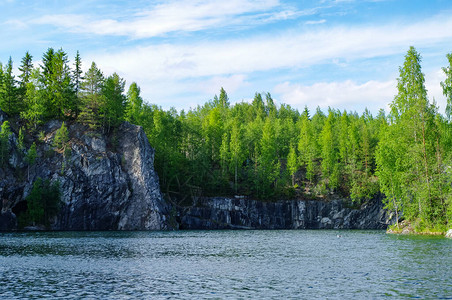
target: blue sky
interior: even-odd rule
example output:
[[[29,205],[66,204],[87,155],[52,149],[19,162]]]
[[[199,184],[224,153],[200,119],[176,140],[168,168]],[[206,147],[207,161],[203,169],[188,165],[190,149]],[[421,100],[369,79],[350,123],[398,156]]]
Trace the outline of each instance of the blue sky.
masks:
[[[136,80],[146,101],[166,108],[186,109],[207,102],[224,86],[232,103],[251,100],[255,92],[270,92],[277,103],[286,103],[301,110],[306,104],[312,111],[318,106],[325,110],[329,107],[361,112],[367,107],[374,115],[381,107],[386,109],[396,93],[396,79],[407,50],[412,44],[421,53],[423,70],[430,99],[435,98],[442,113],[446,104],[439,83],[444,77],[440,68],[447,65],[446,54],[452,52],[452,1],[448,0],[398,0],[325,0],[311,1],[253,0],[117,1],[64,0],[42,1],[0,0],[0,61],[5,63],[11,55],[16,68],[27,50],[33,55],[36,66],[48,47],[62,48],[67,52],[72,64],[75,53],[79,49],[85,71],[94,60],[106,76],[116,71],[129,84]]]

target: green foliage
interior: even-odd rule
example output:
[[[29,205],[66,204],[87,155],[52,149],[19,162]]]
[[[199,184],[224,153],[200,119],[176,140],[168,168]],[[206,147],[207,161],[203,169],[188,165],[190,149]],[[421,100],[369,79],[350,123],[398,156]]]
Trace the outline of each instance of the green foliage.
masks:
[[[442,69],[446,76],[446,77],[445,81],[440,83],[443,91],[443,93],[446,97],[447,101],[446,110],[446,114],[448,121],[451,121],[452,113],[452,53],[448,53],[446,57],[447,57],[449,65],[447,67],[443,67]]]
[[[25,148],[24,141],[24,131],[22,127],[19,130],[19,132],[17,142],[17,147],[21,153]]]
[[[72,80],[71,72],[68,63],[67,54],[61,49],[55,51],[50,47],[44,55],[42,60],[43,64],[41,67],[42,71],[39,78],[41,86],[44,100],[45,114],[46,119],[52,118],[63,119],[73,117],[75,113],[78,104]]]
[[[287,159],[287,169],[291,178],[292,182],[292,186],[296,185],[295,184],[295,174],[298,169],[298,162],[295,150],[295,148],[291,145]]]
[[[391,105],[391,116],[392,124],[383,129],[377,153],[377,175],[380,181],[380,189],[386,196],[387,207],[396,211],[397,215],[401,210],[405,219],[427,226],[435,224],[446,224],[451,221],[447,216],[447,200],[450,196],[450,183],[444,171],[444,149],[440,142],[444,127],[440,118],[437,118],[438,114],[436,107],[429,103],[424,83],[424,76],[421,70],[421,57],[411,46],[405,58],[403,67],[399,69],[400,75],[398,79],[398,93]]]
[[[124,114],[126,99],[124,92],[125,82],[116,72],[114,74],[108,77],[105,81],[102,89],[102,93],[105,101],[101,107],[100,111],[103,118],[103,127],[109,132],[111,128],[117,127],[124,119]]]
[[[26,199],[28,208],[24,218],[29,225],[45,225],[47,228],[50,224],[50,218],[54,217],[58,213],[61,200],[60,191],[60,186],[59,182],[51,183],[48,179],[43,181],[39,176],[33,184],[33,187]]]
[[[101,114],[101,108],[104,103],[104,97],[102,93],[103,86],[104,82],[104,77],[101,71],[99,70],[93,61],[90,68],[86,73],[83,81],[81,85],[81,103],[82,105],[78,119],[81,123],[88,125],[93,130],[100,128],[103,117]]]
[[[9,139],[12,133],[10,129],[9,121],[4,121],[1,126],[0,131],[0,165],[3,166],[5,165],[9,158],[9,150],[10,148]]]
[[[37,155],[37,150],[36,143],[33,143],[30,148],[27,152],[27,154],[25,158],[27,164],[29,165],[33,165],[35,162]]]
[[[53,143],[53,147],[60,151],[64,151],[66,147],[67,143],[69,139],[67,127],[65,126],[65,122],[62,122],[62,124],[60,128],[56,131]]]
[[[143,102],[143,100],[140,95],[140,89],[137,84],[134,81],[129,87],[129,89],[127,95],[126,105],[125,112],[125,120],[130,122],[131,123],[136,124],[140,123],[141,113]]]
[[[20,112],[21,108],[21,104],[17,96],[18,92],[17,90],[15,77],[13,73],[13,63],[11,57],[10,57],[7,64],[2,72],[2,78],[0,88],[0,109],[9,114],[10,115],[16,115]]]

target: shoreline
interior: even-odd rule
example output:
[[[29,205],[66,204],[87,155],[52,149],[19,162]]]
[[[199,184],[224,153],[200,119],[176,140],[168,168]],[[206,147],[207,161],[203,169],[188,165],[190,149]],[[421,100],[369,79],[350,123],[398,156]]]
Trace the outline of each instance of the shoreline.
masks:
[[[416,231],[411,222],[406,221],[402,221],[399,225],[398,229],[395,224],[391,226],[390,225],[386,231],[387,234],[410,235],[417,235],[438,236],[443,236],[447,238],[452,238],[452,229],[449,229],[445,231],[430,231],[430,229],[426,229],[423,231]]]

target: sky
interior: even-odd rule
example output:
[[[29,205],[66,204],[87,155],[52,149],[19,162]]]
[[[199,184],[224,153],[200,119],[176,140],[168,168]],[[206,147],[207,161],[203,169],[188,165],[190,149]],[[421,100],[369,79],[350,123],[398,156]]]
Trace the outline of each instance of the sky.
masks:
[[[116,72],[129,83],[136,82],[140,87],[143,100],[166,109],[172,108],[189,110],[210,100],[224,87],[232,103],[251,101],[256,92],[271,94],[276,103],[285,103],[301,111],[306,105],[311,111],[319,107],[326,112],[328,107],[361,113],[367,108],[375,115],[380,108],[387,109],[397,91],[396,85],[399,69],[410,46],[414,46],[422,57],[422,67],[430,100],[435,100],[443,114],[446,103],[439,83],[446,78],[440,68],[449,65],[445,55],[452,52],[452,0],[316,0],[312,1],[250,0],[121,1],[65,0],[29,1],[23,0],[0,0],[0,62],[6,63],[11,55],[16,69],[27,50],[32,54],[35,66],[39,65],[43,53],[50,47],[65,50],[72,66],[77,49],[81,54],[83,70],[87,70],[93,60],[106,76]]]

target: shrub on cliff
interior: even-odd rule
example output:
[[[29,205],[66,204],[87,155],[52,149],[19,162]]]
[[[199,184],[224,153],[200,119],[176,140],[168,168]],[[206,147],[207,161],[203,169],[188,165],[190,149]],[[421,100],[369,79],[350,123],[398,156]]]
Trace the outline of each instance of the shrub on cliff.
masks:
[[[33,184],[33,187],[30,193],[26,198],[28,208],[25,214],[21,216],[19,222],[21,226],[34,225],[45,225],[47,228],[50,224],[50,219],[58,213],[61,199],[59,182],[51,183],[48,179],[43,181],[39,176]]]

